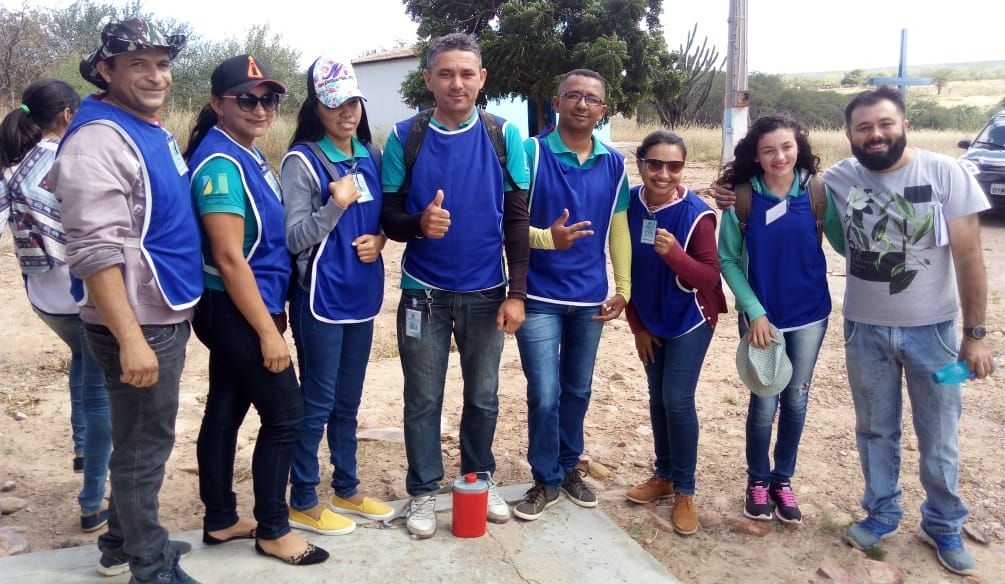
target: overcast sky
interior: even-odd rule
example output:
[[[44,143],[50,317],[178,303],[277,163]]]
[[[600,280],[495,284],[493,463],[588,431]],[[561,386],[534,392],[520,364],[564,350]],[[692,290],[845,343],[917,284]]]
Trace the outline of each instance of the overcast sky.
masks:
[[[1005,60],[1003,17],[1005,4],[1002,0],[960,0],[932,5],[886,0],[843,0],[837,3],[818,0],[748,0],[748,70],[769,73],[792,73],[877,68],[895,69],[899,59],[901,29],[908,29],[908,65]],[[201,36],[215,40],[243,36],[251,25],[266,22],[286,43],[300,51],[304,67],[323,52],[352,58],[372,49],[390,49],[399,41],[414,40],[416,25],[406,16],[401,0],[325,1],[313,0],[244,1],[146,0],[145,7],[154,14],[189,22]],[[670,50],[684,43],[688,31],[697,23],[699,41],[705,37],[725,56],[729,0],[664,0],[663,24]],[[67,6],[68,0],[37,0],[33,5]],[[0,5],[15,9],[21,5],[20,1],[0,0]]]

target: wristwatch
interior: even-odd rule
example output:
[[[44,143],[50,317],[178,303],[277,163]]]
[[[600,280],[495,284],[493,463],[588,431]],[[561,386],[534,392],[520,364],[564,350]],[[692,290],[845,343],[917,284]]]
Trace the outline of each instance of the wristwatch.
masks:
[[[982,324],[969,327],[962,328],[965,335],[973,339],[978,340],[982,339],[986,336],[987,332],[985,325]]]

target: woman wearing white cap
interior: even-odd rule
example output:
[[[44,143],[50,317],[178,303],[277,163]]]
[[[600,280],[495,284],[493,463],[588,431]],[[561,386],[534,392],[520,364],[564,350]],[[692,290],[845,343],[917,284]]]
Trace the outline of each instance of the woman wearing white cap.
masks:
[[[802,517],[792,484],[813,371],[826,329],[831,306],[826,275],[826,261],[819,241],[824,209],[833,214],[833,206],[820,181],[816,186],[819,158],[813,154],[805,131],[795,119],[771,116],[758,119],[735,148],[735,159],[725,167],[718,184],[735,185],[746,193],[735,209],[723,212],[719,238],[719,251],[723,277],[735,295],[741,335],[746,334],[751,347],[767,349],[779,334],[783,335],[785,351],[791,364],[792,376],[780,393],[762,395],[763,389],[752,384],[746,427],[747,486],[745,493],[744,515],[755,520],[771,520],[774,513],[782,522],[799,524]],[[773,465],[768,453],[776,410],[779,418]]]
[[[262,152],[253,143],[268,132],[286,87],[270,77],[267,66],[247,53],[223,61],[211,74],[212,98],[199,114],[185,156],[191,170],[191,190],[202,228],[205,291],[196,309],[193,326],[200,340],[209,348],[209,393],[197,444],[200,496],[206,508],[203,541],[210,546],[232,540],[254,538],[256,551],[296,566],[324,562],[330,555],[291,531],[286,512],[286,484],[298,428],[303,412],[301,395],[284,333],[287,324],[285,306],[292,268],[284,237],[284,214],[280,187]],[[239,427],[252,404],[262,420],[252,459],[256,522],[239,516],[232,487],[235,450]]]
[[[290,525],[320,534],[337,535],[352,532],[356,523],[332,510],[378,520],[390,519],[394,512],[386,503],[361,495],[356,471],[357,417],[373,335],[373,321],[382,305],[384,276],[381,254],[386,239],[378,227],[382,202],[379,149],[373,146],[361,92],[350,62],[322,56],[307,71],[308,96],[300,110],[290,149],[280,166],[286,206],[286,241],[289,251],[296,255],[296,284],[291,303],[291,323],[297,350],[304,401],[304,412],[291,471]],[[317,451],[326,426],[333,472],[330,504],[319,501],[316,490],[320,480]]]

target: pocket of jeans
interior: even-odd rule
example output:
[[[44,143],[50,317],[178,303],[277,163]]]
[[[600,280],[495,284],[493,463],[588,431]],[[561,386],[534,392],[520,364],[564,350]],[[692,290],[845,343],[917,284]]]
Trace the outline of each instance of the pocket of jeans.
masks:
[[[473,292],[475,296],[486,301],[501,302],[505,299],[506,286],[500,286],[495,288]]]
[[[154,325],[141,327],[145,339],[152,350],[156,352],[171,344],[177,336],[181,325],[179,324],[171,325]]]
[[[938,344],[955,360],[959,354],[959,347],[955,329],[955,323],[952,321],[945,321],[931,326],[935,338]]]
[[[850,344],[855,335],[857,331],[857,325],[854,321],[846,320],[844,322],[844,345],[847,346]]]

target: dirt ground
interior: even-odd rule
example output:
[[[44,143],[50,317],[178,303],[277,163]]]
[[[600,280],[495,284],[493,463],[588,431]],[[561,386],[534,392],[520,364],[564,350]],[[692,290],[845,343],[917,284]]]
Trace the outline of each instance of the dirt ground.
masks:
[[[899,571],[907,582],[961,581],[940,567],[932,550],[918,537],[919,507],[922,500],[914,433],[905,411],[902,481],[906,513],[899,536],[884,542],[884,566],[851,549],[839,538],[845,524],[861,516],[862,479],[854,439],[854,413],[846,380],[840,310],[844,279],[844,261],[828,250],[834,309],[816,372],[798,468],[793,481],[806,519],[795,529],[770,524],[754,535],[741,519],[745,480],[744,427],[748,396],[735,371],[736,315],[732,311],[721,319],[704,366],[697,395],[700,430],[697,502],[704,526],[696,535],[685,538],[666,531],[667,507],[633,505],[624,499],[625,488],[650,476],[652,445],[645,377],[624,319],[608,324],[595,368],[592,405],[586,420],[586,455],[611,473],[591,480],[600,489],[602,509],[683,582],[775,581],[780,582],[823,582],[825,572],[849,582],[893,582]],[[8,235],[0,243],[0,482],[15,481],[12,495],[26,499],[29,507],[0,518],[0,526],[24,526],[33,551],[92,543],[97,535],[79,532],[76,500],[81,475],[73,474],[66,378],[67,350],[31,311],[22,287]],[[971,510],[970,525],[987,535],[988,545],[967,541],[979,564],[971,582],[1001,582],[1005,567],[1005,467],[1000,450],[1005,442],[1004,375],[967,385],[961,431],[962,467],[959,491]],[[161,518],[171,531],[200,529],[202,509],[198,496],[195,443],[207,389],[207,351],[193,336],[182,382],[176,446],[160,497]],[[360,417],[361,432],[393,436],[402,416],[402,378],[393,334],[401,246],[393,243],[385,251],[387,278],[385,306],[378,320]],[[502,361],[499,422],[496,436],[497,478],[506,483],[528,483],[525,388],[515,341],[507,338]],[[363,492],[390,500],[402,496],[406,464],[403,443],[393,440],[361,440],[358,459]],[[985,218],[983,232],[984,259],[989,268],[988,322],[992,349],[1005,352],[1003,297],[1005,293],[1005,218]],[[456,474],[459,461],[456,433],[460,412],[460,370],[452,354],[443,418],[446,424],[443,446],[448,478]],[[250,461],[258,417],[249,414],[240,439],[236,487],[242,512],[251,515]],[[709,185],[714,168],[698,164],[685,171],[688,185]],[[28,416],[18,422],[16,411]]]

